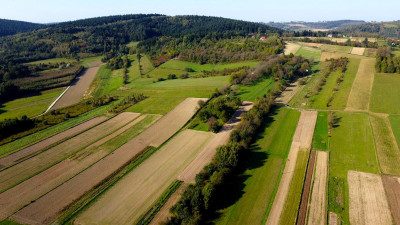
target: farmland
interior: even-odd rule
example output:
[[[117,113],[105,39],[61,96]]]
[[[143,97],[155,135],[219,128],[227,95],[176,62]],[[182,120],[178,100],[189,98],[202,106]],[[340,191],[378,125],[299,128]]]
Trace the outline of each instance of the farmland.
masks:
[[[372,90],[370,107],[371,111],[375,112],[384,113],[396,114],[400,114],[400,98],[398,97],[400,94],[400,90],[397,88],[400,83],[400,78],[398,74],[376,74]]]
[[[321,50],[320,50],[316,48],[306,46],[302,46],[296,53],[296,55],[300,55],[307,58],[311,58],[317,61],[320,59],[321,55]]]

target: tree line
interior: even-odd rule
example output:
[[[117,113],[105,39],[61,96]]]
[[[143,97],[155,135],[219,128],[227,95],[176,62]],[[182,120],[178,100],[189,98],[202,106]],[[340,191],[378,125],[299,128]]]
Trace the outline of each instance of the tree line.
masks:
[[[375,68],[377,72],[386,73],[400,73],[400,56],[392,56],[390,47],[382,47],[378,48],[376,57],[377,61],[376,60]]]

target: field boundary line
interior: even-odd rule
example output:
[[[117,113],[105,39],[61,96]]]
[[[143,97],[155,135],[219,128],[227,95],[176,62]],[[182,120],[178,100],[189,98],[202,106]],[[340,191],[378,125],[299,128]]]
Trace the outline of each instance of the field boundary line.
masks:
[[[381,174],[383,174],[382,171],[380,163],[378,157],[377,147],[375,139],[375,132],[371,122],[371,115],[368,115],[368,118],[369,126],[371,130],[374,147],[375,156],[377,163],[380,175]]]
[[[43,113],[37,116],[33,117],[34,118],[38,117],[47,113],[57,102],[69,89],[72,86],[70,85],[53,101],[53,102]]]

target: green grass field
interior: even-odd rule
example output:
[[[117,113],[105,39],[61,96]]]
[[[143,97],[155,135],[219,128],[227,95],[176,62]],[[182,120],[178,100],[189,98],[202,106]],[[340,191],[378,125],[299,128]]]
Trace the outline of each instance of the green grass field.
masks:
[[[111,75],[109,79],[106,87],[104,91],[104,94],[108,94],[119,88],[124,85],[123,82],[123,75],[124,77],[123,69],[119,69],[111,72]]]
[[[44,112],[57,97],[63,92],[64,88],[58,88],[50,90],[41,92],[41,95],[23,98],[14,100],[0,105],[0,120],[8,119],[11,118],[20,117],[24,115],[31,117],[38,115]]]
[[[347,46],[333,45],[324,44],[321,48],[322,50],[332,52],[349,53],[351,53],[352,49],[352,47],[351,46]]]
[[[321,54],[321,50],[316,48],[305,46],[301,46],[301,47],[296,53],[296,55],[302,56],[306,58],[313,58],[315,62],[316,61],[319,61]]]
[[[139,62],[137,58],[137,57],[136,53],[135,55],[129,55],[128,57],[131,61],[131,65],[128,69],[128,72],[129,80],[127,81],[131,82],[136,79],[140,78],[141,76],[139,68]]]
[[[204,70],[209,71],[214,70],[212,69],[218,70],[222,70],[228,68],[233,69],[231,68],[236,68],[246,66],[253,67],[258,65],[260,63],[256,62],[250,62],[252,61],[246,62],[242,62],[226,64],[203,64],[203,65],[195,63],[182,61],[178,60],[171,60],[161,65],[160,68],[167,69],[180,70],[184,71],[186,67],[187,68],[191,68],[196,72],[200,72]]]
[[[393,133],[396,139],[398,145],[400,148],[400,116],[389,116],[389,120],[392,128]]]
[[[59,63],[63,62],[68,63],[78,62],[74,59],[62,58],[54,58],[50,59],[42,60],[26,63],[27,64],[42,64],[55,63]]]
[[[341,72],[337,71],[331,72],[326,81],[325,85],[322,86],[322,89],[318,94],[311,97],[311,108],[320,109],[327,109],[328,107],[327,103],[329,102],[329,98],[333,95],[334,87],[335,89],[337,85],[336,80],[341,76]]]
[[[229,76],[217,76],[215,77],[200,78],[178,79],[169,80],[153,83],[148,85],[148,87],[161,88],[183,87],[199,87],[197,86],[206,87],[221,87],[229,83]]]
[[[178,77],[183,74],[188,72],[186,72],[182,70],[171,69],[163,68],[157,68],[146,74],[146,78],[148,75],[151,79],[152,80],[157,81],[159,77],[160,78],[167,78],[169,74],[174,74],[178,76]]]
[[[230,206],[220,211],[221,217],[215,221],[218,224],[264,224],[272,204],[283,168],[285,159],[287,157],[291,144],[292,138],[296,128],[300,114],[298,111],[291,110],[284,108],[279,109],[268,119],[264,129],[253,146],[243,173],[240,175],[238,187],[243,194]]]
[[[94,97],[99,97],[103,95],[108,85],[111,75],[111,69],[107,68],[107,66],[106,65],[102,65],[99,70],[96,76],[95,80],[99,80],[96,88],[94,93]]]
[[[290,224],[295,224],[296,222],[297,215],[303,188],[304,179],[307,167],[308,157],[310,152],[308,151],[300,151],[299,150],[294,173],[291,181],[289,190],[282,213],[280,219],[279,224],[283,225]]]
[[[250,101],[255,101],[255,99],[263,96],[269,92],[274,87],[274,83],[272,78],[267,78],[269,79],[264,79],[260,81],[253,85],[249,85],[247,86],[241,85],[238,92],[238,96],[243,100]]]
[[[128,48],[136,48],[139,43],[140,42],[131,42],[126,45]]]
[[[317,121],[314,133],[312,144],[312,149],[315,150],[321,150],[325,151],[328,150],[328,112],[319,111],[318,114]]]
[[[371,96],[370,105],[370,110],[374,112],[386,113],[393,114],[400,114],[400,78],[399,74],[376,74],[375,77]]]
[[[350,58],[348,63],[346,72],[345,72],[343,81],[340,84],[339,89],[335,94],[332,102],[331,103],[330,109],[345,109],[347,102],[352,86],[354,80],[356,76],[361,59]]]
[[[330,142],[330,160],[329,177],[328,196],[329,200],[328,205],[328,210],[338,213],[339,217],[344,221],[344,224],[349,224],[349,198],[347,178],[347,174],[348,170],[354,170],[378,174],[379,172],[378,165],[376,157],[372,131],[370,126],[368,114],[362,113],[353,113],[342,112],[335,114],[339,120],[337,127],[333,128],[332,135]]]
[[[91,57],[80,59],[80,63],[86,68],[88,68],[88,63],[93,62],[99,60],[100,60],[104,57],[102,56],[94,56],[96,57]]]
[[[147,74],[148,73],[154,69],[154,67],[149,58],[147,55],[142,55],[142,56],[140,60],[140,64],[142,67],[142,72],[143,74]]]

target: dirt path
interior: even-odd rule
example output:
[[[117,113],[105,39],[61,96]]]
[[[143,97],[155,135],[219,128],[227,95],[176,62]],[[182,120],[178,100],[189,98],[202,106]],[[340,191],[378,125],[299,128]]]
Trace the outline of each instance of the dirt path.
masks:
[[[291,43],[286,43],[285,49],[284,52],[285,55],[295,54],[299,49],[301,46],[297,44]]]
[[[288,104],[293,97],[300,89],[301,85],[299,85],[299,80],[295,81],[297,82],[292,83],[283,91],[279,97],[277,97],[275,102],[278,104]]]
[[[360,55],[360,56],[364,55],[365,49],[366,48],[358,47],[353,47],[351,53],[351,54]]]
[[[348,99],[347,105],[345,110],[351,111],[364,110],[369,110],[369,106],[370,98],[374,80],[374,75],[375,69],[374,67],[375,63],[375,59],[368,58],[366,59],[362,59],[360,63],[359,68],[352,86]]]
[[[31,155],[39,151],[44,148],[48,147],[51,145],[64,139],[75,135],[106,120],[108,118],[103,116],[104,117],[99,117],[95,118],[83,123],[64,131],[44,140],[6,156],[0,159],[0,168],[10,166],[10,165],[22,160]]]
[[[74,137],[63,142],[43,152],[9,168],[0,172],[0,190],[5,189],[41,171],[58,162],[84,147],[92,142],[94,142],[107,135],[136,118],[140,114],[136,113],[123,113]]]
[[[14,212],[58,186],[99,160],[110,152],[100,149],[96,152],[93,152],[94,148],[127,130],[128,129],[144,119],[147,115],[144,115],[133,121],[117,131],[81,151],[75,156],[73,156],[61,162],[16,186],[8,190],[0,195],[0,218],[4,218],[9,216]],[[111,151],[115,149],[110,149]]]
[[[308,207],[309,200],[312,182],[313,175],[315,164],[316,156],[317,152],[315,151],[311,151],[311,152],[307,167],[305,179],[301,198],[300,205],[296,222],[297,225],[305,225],[306,223]]]
[[[279,185],[273,204],[266,223],[268,225],[274,225],[279,224],[280,218],[286,199],[290,186],[296,164],[297,157],[298,153],[301,149],[308,149],[310,148],[317,118],[317,111],[302,111],[295,133],[293,137],[292,144],[290,150],[281,179]]]
[[[11,217],[17,221],[24,223],[42,224],[51,222],[67,207],[83,196],[87,192],[100,183],[105,179],[113,174],[113,172],[130,162],[133,158],[145,148],[151,144],[160,144],[164,142],[180,129],[193,115],[200,99],[196,98],[188,98],[182,102],[170,112],[149,128],[136,137],[113,152],[113,153],[102,159],[81,173],[22,209]]]
[[[329,225],[337,225],[338,223],[338,217],[336,213],[330,212],[329,215]]]
[[[393,224],[393,222],[386,196],[382,181],[379,175],[361,172],[352,171],[348,171],[349,197],[349,215],[351,224],[369,224],[373,225],[382,224]]]
[[[387,195],[388,201],[393,218],[396,225],[400,225],[400,179],[399,177],[387,176],[382,176],[382,179],[385,190]]]
[[[328,164],[328,160],[329,154],[326,152],[318,151],[317,154],[316,165],[315,169],[311,200],[309,207],[309,216],[307,224],[312,225],[326,225],[327,207],[327,186]]]
[[[224,125],[219,133],[215,135],[213,139],[208,143],[202,151],[187,167],[178,177],[178,179],[187,183],[195,183],[195,176],[209,163],[210,163],[215,154],[218,147],[227,143],[229,139],[230,135],[233,130],[240,122],[240,118],[241,114],[248,111],[252,108],[253,104],[245,101],[239,108],[228,122]]]
[[[150,225],[158,225],[161,223],[165,223],[170,217],[170,208],[176,204],[179,200],[181,196],[185,190],[187,188],[188,184],[183,183],[171,196],[168,200],[156,215],[152,220],[151,219]]]
[[[208,141],[215,135],[210,132],[206,132],[190,130],[185,130],[175,137],[148,159],[127,175],[102,196],[76,219],[76,224],[86,224],[90,223],[99,224],[134,224],[152,205],[162,194],[175,179],[178,174],[194,159]]]
[[[98,66],[96,67],[91,67],[87,69],[83,69],[85,70],[78,76],[74,79],[68,89],[56,102],[49,110],[61,108],[78,103],[84,95],[86,91],[87,90],[94,79],[100,67]]]

